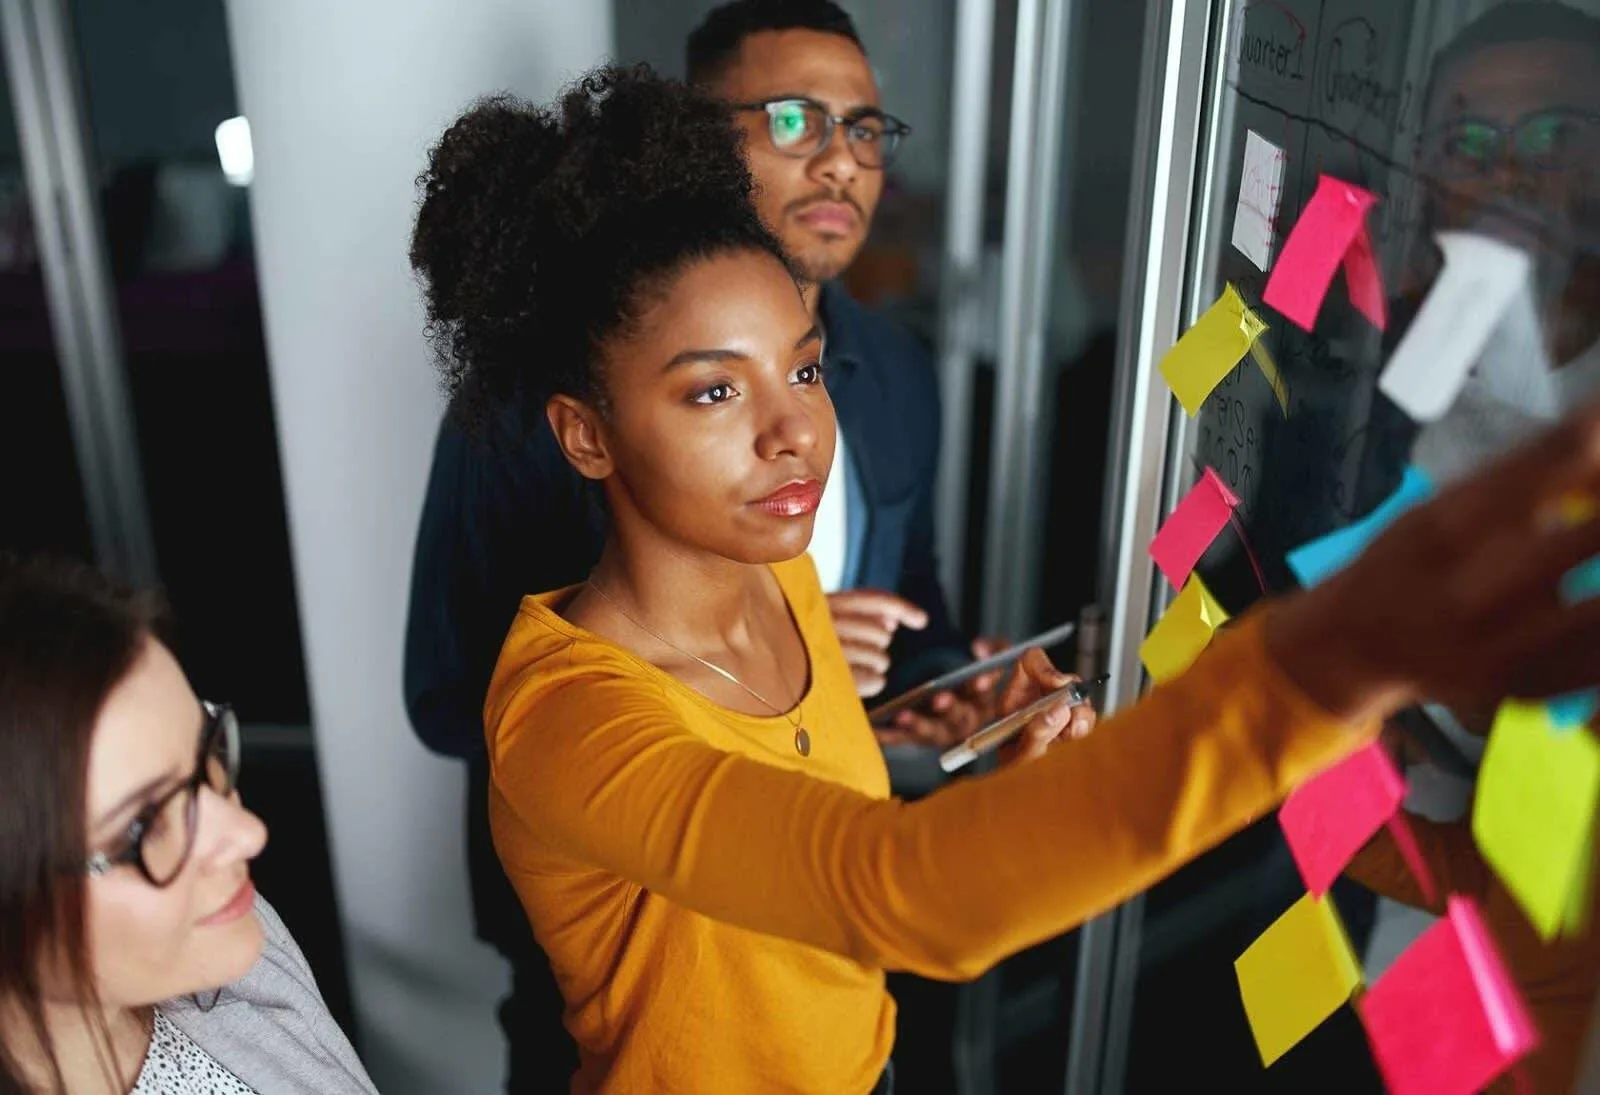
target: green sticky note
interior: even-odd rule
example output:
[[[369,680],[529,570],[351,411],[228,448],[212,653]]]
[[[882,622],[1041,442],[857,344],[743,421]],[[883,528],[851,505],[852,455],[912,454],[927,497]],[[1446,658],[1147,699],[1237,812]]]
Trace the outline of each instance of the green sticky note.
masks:
[[[1600,803],[1600,745],[1587,729],[1558,731],[1545,705],[1506,702],[1496,716],[1480,770],[1471,826],[1480,850],[1543,939],[1580,931],[1586,920],[1592,885],[1594,822]]]
[[[1141,645],[1140,658],[1153,679],[1159,683],[1175,676],[1187,669],[1210,642],[1217,627],[1228,620],[1228,615],[1215,600],[1197,574],[1192,574],[1182,589]]]
[[[1264,1064],[1271,1065],[1347,1002],[1363,980],[1359,963],[1331,898],[1306,894],[1266,930],[1234,963],[1246,1014]]]
[[[1266,324],[1250,310],[1231,283],[1219,299],[1211,306],[1162,358],[1158,368],[1189,415],[1195,416],[1211,392],[1251,349],[1266,329]]]

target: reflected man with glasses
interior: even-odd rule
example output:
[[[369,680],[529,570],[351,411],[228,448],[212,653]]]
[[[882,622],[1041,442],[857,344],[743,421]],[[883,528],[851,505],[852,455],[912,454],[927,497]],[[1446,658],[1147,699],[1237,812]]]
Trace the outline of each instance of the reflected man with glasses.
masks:
[[[851,18],[830,0],[737,0],[711,11],[687,42],[687,77],[729,103],[747,132],[747,161],[758,186],[758,210],[810,284],[805,299],[825,336],[824,379],[837,416],[839,443],[810,548],[860,695],[881,698],[999,648],[994,640],[971,641],[953,625],[937,576],[933,508],[940,442],[938,385],[928,350],[912,334],[861,306],[836,280],[855,261],[866,241],[892,159],[911,128],[882,109],[879,89]],[[600,556],[607,521],[596,489],[567,464],[541,411],[528,423],[517,408],[474,435],[448,415],[438,436],[417,542],[406,640],[405,693],[411,723],[427,748],[468,761],[468,861],[477,931],[512,963],[513,985],[499,1018],[511,1037],[509,1091],[542,1090],[569,1077],[577,1061],[560,1022],[562,1001],[493,850],[488,831],[483,706],[492,669],[522,596],[584,581]],[[914,795],[938,782],[937,750],[965,737],[991,717],[994,681],[990,677],[939,697],[880,734],[897,792]]]
[[[1425,180],[1424,231],[1453,230],[1483,233],[1527,251],[1534,261],[1534,294],[1545,356],[1560,378],[1556,411],[1574,405],[1600,381],[1600,19],[1564,4],[1542,1],[1501,4],[1463,30],[1435,59],[1419,146],[1418,167]]]

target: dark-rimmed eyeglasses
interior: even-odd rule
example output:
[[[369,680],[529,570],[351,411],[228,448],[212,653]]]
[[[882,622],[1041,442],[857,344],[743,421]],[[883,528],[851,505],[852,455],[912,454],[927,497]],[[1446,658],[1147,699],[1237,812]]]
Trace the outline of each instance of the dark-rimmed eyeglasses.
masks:
[[[1516,166],[1532,172],[1553,171],[1594,164],[1600,153],[1600,114],[1571,107],[1555,107],[1532,112],[1507,125],[1488,118],[1470,116],[1456,117],[1424,131],[1420,136],[1423,154],[1433,172],[1444,178],[1471,178],[1486,174],[1509,153]]]
[[[829,144],[836,128],[842,127],[847,145],[857,164],[866,169],[881,169],[891,164],[903,139],[911,133],[911,128],[900,120],[874,108],[863,109],[844,116],[832,115],[824,104],[807,98],[783,98],[753,102],[734,103],[732,108],[742,111],[763,111],[767,116],[767,134],[773,148],[782,154],[796,158],[808,158],[824,150]]]
[[[230,706],[201,701],[205,717],[195,769],[186,780],[155,801],[145,806],[123,834],[113,851],[93,853],[84,865],[88,875],[98,877],[121,865],[134,865],[152,885],[161,888],[171,884],[181,873],[195,846],[200,790],[206,786],[221,798],[228,799],[235,791],[240,761],[239,722]]]

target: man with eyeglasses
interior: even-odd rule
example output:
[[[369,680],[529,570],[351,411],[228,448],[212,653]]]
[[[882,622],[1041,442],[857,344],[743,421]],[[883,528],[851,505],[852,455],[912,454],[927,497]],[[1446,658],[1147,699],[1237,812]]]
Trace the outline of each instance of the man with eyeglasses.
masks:
[[[932,509],[939,448],[938,388],[928,351],[909,333],[860,306],[836,281],[864,246],[890,162],[910,128],[881,109],[878,88],[851,18],[829,0],[738,0],[713,10],[688,40],[688,79],[728,102],[748,135],[747,157],[758,187],[758,208],[808,282],[806,298],[825,335],[825,380],[837,414],[840,440],[811,547],[859,692],[868,698],[924,680],[999,647],[991,641],[970,642],[953,627],[938,581]],[[493,850],[488,823],[482,708],[491,671],[522,595],[582,582],[599,558],[606,530],[598,489],[568,466],[541,412],[533,422],[506,418],[473,437],[447,417],[438,437],[416,548],[405,652],[406,707],[417,734],[429,749],[468,760],[468,861],[478,935],[510,959],[514,984],[499,1013],[510,1047],[509,1091],[550,1090],[570,1077],[577,1060],[560,1022],[562,1000]],[[989,715],[992,681],[982,681],[958,694],[943,694],[881,734],[897,791],[923,790],[938,780],[937,749],[969,735]]]

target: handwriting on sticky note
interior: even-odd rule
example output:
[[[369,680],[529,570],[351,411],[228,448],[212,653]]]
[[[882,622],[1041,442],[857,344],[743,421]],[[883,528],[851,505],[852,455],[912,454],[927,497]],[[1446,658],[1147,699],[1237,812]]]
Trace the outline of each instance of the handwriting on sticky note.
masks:
[[[1403,473],[1401,482],[1394,493],[1365,518],[1290,551],[1286,558],[1287,563],[1303,586],[1309,587],[1317,584],[1354,561],[1369,544],[1408,510],[1427,500],[1433,492],[1433,484],[1428,475],[1419,468],[1408,466]]]
[[[1382,746],[1374,742],[1302,785],[1289,795],[1279,813],[1279,820],[1294,859],[1311,894],[1325,894],[1356,853],[1398,812],[1405,795],[1405,782]]]
[[[1366,226],[1366,215],[1379,199],[1364,188],[1324,175],[1288,237],[1268,281],[1263,300],[1306,331],[1311,330],[1337,270],[1343,265],[1352,301],[1380,330],[1385,325],[1384,292]]]
[[[1447,915],[1425,931],[1376,982],[1357,1005],[1380,1072],[1391,1095],[1471,1095],[1481,1090],[1537,1046],[1537,1032],[1475,905],[1468,899],[1451,897]]]
[[[1307,894],[1295,903],[1235,961],[1235,969],[1247,1017],[1264,1065],[1270,1065],[1313,1031],[1349,999],[1362,980],[1358,961],[1331,899]]]
[[[1270,269],[1276,238],[1276,230],[1285,162],[1285,152],[1252,130],[1247,130],[1239,193],[1232,233],[1232,244],[1264,272]]]
[[[1228,522],[1239,501],[1211,468],[1206,467],[1199,480],[1179,503],[1150,544],[1148,551],[1168,581],[1181,590],[1197,562]]]
[[[1465,232],[1439,232],[1436,237],[1444,256],[1444,265],[1417,315],[1380,376],[1379,388],[1414,419],[1425,422],[1438,420],[1448,410],[1516,294],[1527,286],[1532,264],[1527,254],[1520,249],[1487,236]]]
[[[1159,368],[1167,382],[1190,416],[1197,414],[1210,393],[1251,348],[1266,328],[1230,283],[1219,298],[1162,358]]]
[[[1600,807],[1600,745],[1587,730],[1560,731],[1543,705],[1506,702],[1496,716],[1479,774],[1472,817],[1472,830],[1480,850],[1543,939],[1549,939],[1560,933],[1576,891],[1587,893],[1592,866],[1592,842],[1596,812]]]
[[[1215,630],[1230,617],[1215,600],[1198,575],[1192,575],[1139,648],[1141,660],[1155,681],[1162,682],[1180,674],[1189,667],[1210,642]]]

